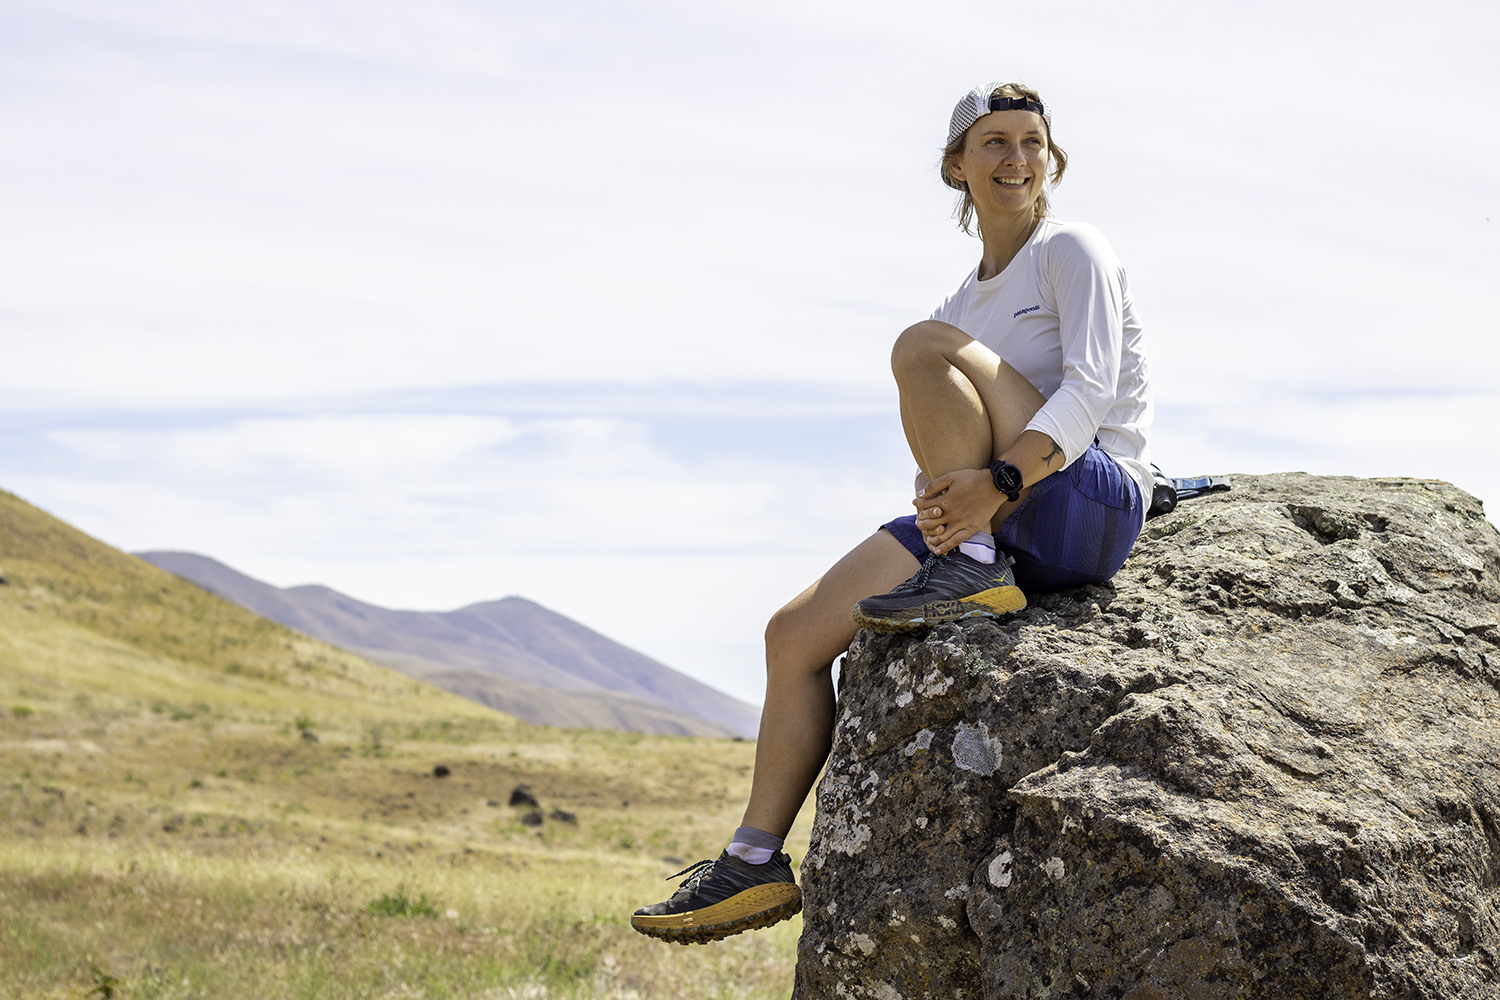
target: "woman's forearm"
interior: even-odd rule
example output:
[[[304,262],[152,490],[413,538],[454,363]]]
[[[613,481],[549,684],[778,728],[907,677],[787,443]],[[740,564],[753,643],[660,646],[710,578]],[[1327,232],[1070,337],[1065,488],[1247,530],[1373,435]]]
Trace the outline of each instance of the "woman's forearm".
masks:
[[[1020,470],[1024,487],[1032,486],[1052,473],[1065,467],[1067,460],[1061,447],[1047,434],[1033,430],[1025,430],[1016,441],[998,457]]]

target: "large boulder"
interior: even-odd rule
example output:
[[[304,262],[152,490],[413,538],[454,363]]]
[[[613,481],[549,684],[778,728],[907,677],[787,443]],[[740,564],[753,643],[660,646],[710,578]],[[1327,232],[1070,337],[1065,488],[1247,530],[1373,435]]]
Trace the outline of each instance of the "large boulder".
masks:
[[[819,790],[811,848],[802,868],[805,905],[795,999],[1080,998],[1169,999],[1500,998],[1500,538],[1475,499],[1445,483],[1404,479],[1339,479],[1292,475],[1234,477],[1234,491],[1187,502],[1150,524],[1113,584],[1033,597],[1027,609],[997,622],[961,623],[896,638],[862,631],[842,664],[834,748]]]

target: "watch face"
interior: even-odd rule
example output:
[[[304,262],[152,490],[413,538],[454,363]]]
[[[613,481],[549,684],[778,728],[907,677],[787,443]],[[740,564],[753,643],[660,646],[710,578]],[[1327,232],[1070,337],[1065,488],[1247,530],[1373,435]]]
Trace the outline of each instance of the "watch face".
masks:
[[[1017,493],[1022,487],[1020,471],[1008,463],[999,463],[994,471],[995,484],[1000,491],[1008,496]]]

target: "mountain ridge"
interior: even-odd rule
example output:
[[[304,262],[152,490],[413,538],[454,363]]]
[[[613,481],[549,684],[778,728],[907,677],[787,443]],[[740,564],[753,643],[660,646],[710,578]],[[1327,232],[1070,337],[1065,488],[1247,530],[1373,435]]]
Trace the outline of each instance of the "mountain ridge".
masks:
[[[279,589],[207,556],[186,552],[146,551],[135,556],[279,623],[354,652],[373,661],[534,723],[688,735],[756,735],[759,710],[530,600],[515,596],[471,604],[452,611],[430,612],[389,609],[358,600],[319,583]]]

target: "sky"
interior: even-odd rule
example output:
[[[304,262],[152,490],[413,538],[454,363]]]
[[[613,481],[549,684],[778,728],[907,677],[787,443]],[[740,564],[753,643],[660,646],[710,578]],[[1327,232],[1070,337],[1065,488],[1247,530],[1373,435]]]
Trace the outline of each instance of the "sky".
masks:
[[[383,607],[441,611],[514,595],[529,598],[754,704],[761,700],[765,619],[882,522],[910,510],[911,472],[888,366],[890,342],[956,288],[977,260],[979,243],[958,231],[936,164],[953,102],[979,82],[1022,79],[1041,91],[1071,165],[1052,198],[1055,215],[1100,227],[1123,260],[1145,328],[1158,411],[1151,453],[1169,475],[1280,473],[1441,478],[1500,506],[1500,325],[1493,300],[1500,268],[1500,75],[1493,58],[1500,6],[1478,0],[1208,4],[1183,0],[1071,0],[1006,11],[978,2],[617,0],[558,3],[366,0],[6,0],[0,21],[0,486],[120,549],[201,552],[278,587],[318,582]]]

